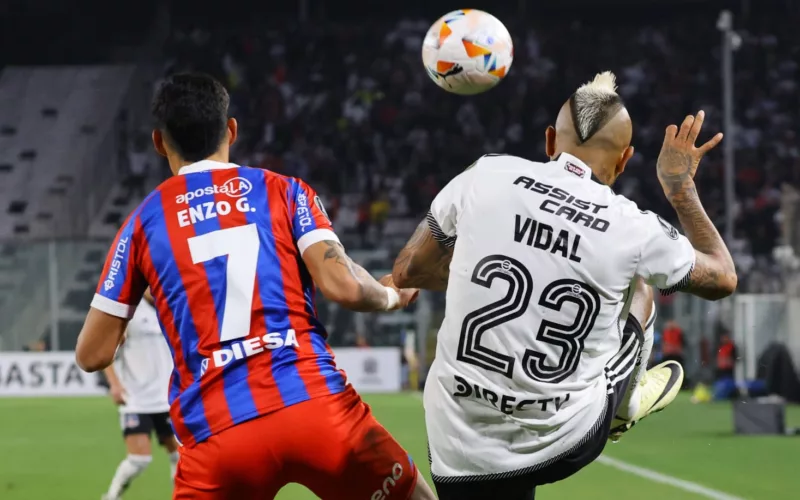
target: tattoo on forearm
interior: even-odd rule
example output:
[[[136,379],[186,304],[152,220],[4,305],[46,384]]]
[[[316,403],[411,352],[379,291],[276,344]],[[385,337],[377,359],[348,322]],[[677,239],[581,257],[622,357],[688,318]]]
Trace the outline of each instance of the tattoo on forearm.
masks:
[[[346,254],[342,245],[338,242],[330,240],[323,241],[327,246],[324,255],[324,261],[333,260],[337,264],[344,266],[359,285],[360,295],[359,303],[351,305],[353,309],[359,311],[373,311],[383,309],[386,305],[386,293],[383,286],[378,283],[371,275],[368,271],[354,262]]]
[[[435,240],[428,227],[427,221],[423,219],[405,247],[400,253],[395,263],[393,273],[405,277],[403,285],[408,287],[442,291],[446,289],[449,277],[449,268],[453,253],[453,248],[449,248],[443,244]]]
[[[721,281],[725,278],[723,270],[734,273],[735,269],[731,256],[723,240],[702,206],[694,184],[671,190],[668,195],[687,237],[697,251],[721,260],[725,267],[721,269],[717,263],[706,261],[704,256],[700,256],[692,271],[689,281],[683,291],[696,292],[702,292],[716,289]]]
[[[669,199],[677,213],[678,217],[687,237],[696,249],[705,253],[714,254],[724,247],[724,242],[703,208],[694,184],[670,192]]]

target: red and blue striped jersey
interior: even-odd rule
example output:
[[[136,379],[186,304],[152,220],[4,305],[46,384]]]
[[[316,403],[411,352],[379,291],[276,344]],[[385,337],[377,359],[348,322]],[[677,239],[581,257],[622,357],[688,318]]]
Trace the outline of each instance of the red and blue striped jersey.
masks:
[[[175,363],[168,390],[171,418],[176,436],[186,447],[202,441],[228,427],[306,400],[343,391],[346,383],[344,373],[336,368],[325,330],[315,314],[315,285],[300,256],[306,248],[322,240],[338,240],[317,194],[303,181],[263,170],[205,160],[188,166],[156,188],[124,222],[108,254],[92,306],[117,317],[130,318],[146,287],[151,288],[161,325]]]

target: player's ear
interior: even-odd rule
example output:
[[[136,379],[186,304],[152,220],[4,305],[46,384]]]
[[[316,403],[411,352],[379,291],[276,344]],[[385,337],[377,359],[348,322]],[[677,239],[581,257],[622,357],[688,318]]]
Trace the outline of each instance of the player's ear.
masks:
[[[618,176],[622,174],[625,168],[627,163],[632,157],[634,153],[634,146],[629,146],[623,151],[617,164],[615,170],[615,176]]]
[[[548,157],[552,159],[556,154],[556,129],[552,126],[548,126],[545,132],[545,152]]]
[[[164,138],[162,132],[158,129],[154,129],[152,133],[152,141],[155,149],[158,154],[162,156],[167,157],[167,152],[164,143]]]
[[[235,118],[228,118],[227,122],[228,136],[228,144],[229,146],[233,145],[236,140],[238,136],[238,124]]]

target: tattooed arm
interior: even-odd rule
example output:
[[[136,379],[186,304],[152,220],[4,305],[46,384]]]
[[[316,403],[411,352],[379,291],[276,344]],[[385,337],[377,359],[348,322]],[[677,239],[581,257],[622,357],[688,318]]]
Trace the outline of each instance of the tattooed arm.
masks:
[[[392,274],[394,282],[397,286],[418,288],[439,291],[446,291],[449,275],[449,266],[452,258],[453,250],[452,241],[448,241],[447,238],[436,238],[429,227],[429,220],[423,220],[418,226],[416,230],[395,261]]]
[[[674,124],[667,128],[663,145],[657,164],[658,177],[667,198],[676,211],[687,238],[695,249],[696,257],[694,266],[681,290],[710,300],[715,300],[726,297],[735,291],[737,284],[737,276],[732,258],[722,238],[704,210],[697,193],[693,178],[702,157],[722,140],[722,134],[717,134],[709,141],[698,148],[694,147],[704,119],[704,112],[700,111],[696,116],[687,116],[679,130]]]
[[[325,297],[351,310],[365,312],[391,310],[407,306],[416,296],[416,290],[399,290],[392,286],[384,286],[374,279],[370,273],[350,259],[346,254],[342,245],[338,241],[324,240],[313,244],[306,249],[302,257],[313,279]]]

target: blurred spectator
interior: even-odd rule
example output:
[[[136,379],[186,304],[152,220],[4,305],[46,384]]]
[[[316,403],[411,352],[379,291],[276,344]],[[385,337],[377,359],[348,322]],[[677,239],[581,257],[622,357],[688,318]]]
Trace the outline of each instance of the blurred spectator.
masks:
[[[662,332],[661,340],[662,361],[676,361],[683,365],[684,361],[684,336],[683,331],[676,321],[670,320],[665,325]]]
[[[146,193],[145,184],[148,176],[151,170],[152,147],[146,135],[142,134],[138,134],[134,140],[132,148],[129,152],[129,172],[125,183],[128,189],[128,198],[135,196],[140,198],[144,197]]]
[[[727,332],[723,332],[720,337],[720,341],[716,359],[716,369],[715,376],[716,380],[729,379],[734,379],[734,372],[736,363],[737,355],[735,344]]]
[[[243,16],[239,23],[195,22],[175,29],[167,53],[170,71],[196,69],[211,72],[228,84],[231,94],[231,113],[239,119],[241,137],[233,152],[234,160],[308,179],[318,190],[339,201],[343,212],[358,214],[347,228],[366,246],[372,231],[382,245],[390,245],[382,234],[392,217],[422,218],[438,190],[483,153],[509,153],[535,160],[543,159],[543,132],[570,91],[601,69],[613,69],[619,77],[620,91],[634,120],[634,143],[637,153],[615,188],[645,208],[674,219],[674,213],[662,194],[653,169],[665,126],[700,108],[706,109],[708,133],[721,129],[719,35],[715,27],[718,10],[701,8],[690,18],[663,11],[634,10],[616,21],[572,12],[569,17],[519,16],[499,5],[495,11],[515,37],[515,61],[507,79],[495,90],[467,99],[444,92],[431,83],[419,60],[419,45],[430,22],[385,16],[364,21],[274,25]],[[736,146],[735,213],[735,260],[740,272],[740,290],[771,291],[782,286],[783,277],[771,254],[781,235],[780,186],[800,182],[800,88],[800,36],[788,16],[774,8],[754,9],[736,20],[743,43],[735,58],[736,137],[728,137]],[[719,150],[706,157],[695,178],[705,206],[720,230],[725,230],[724,168]]]

